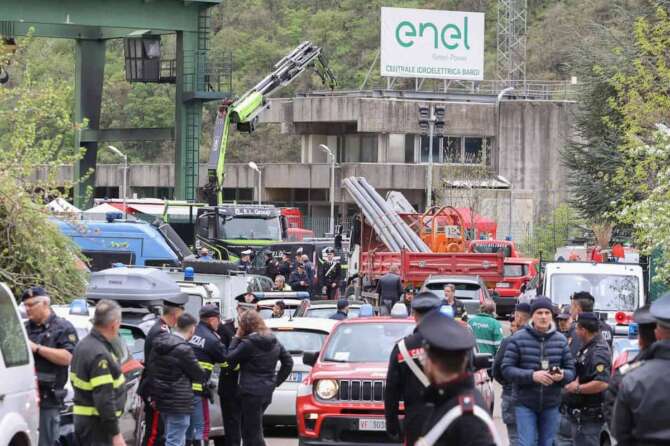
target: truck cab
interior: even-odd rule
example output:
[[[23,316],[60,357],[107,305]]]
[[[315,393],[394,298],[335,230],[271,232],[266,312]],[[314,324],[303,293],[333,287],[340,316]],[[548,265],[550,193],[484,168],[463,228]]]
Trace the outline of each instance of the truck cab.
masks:
[[[606,263],[572,262],[554,262],[545,264],[543,286],[544,294],[559,306],[569,305],[572,294],[581,291],[587,291],[595,297],[594,312],[607,315],[607,323],[615,329],[615,335],[628,335],[628,325],[632,318],[632,313],[646,303],[642,268],[636,264]]]
[[[225,204],[217,206],[198,207],[195,231],[196,248],[205,247],[209,248],[218,259],[234,261],[238,260],[241,252],[248,249],[254,250],[284,240],[287,236],[287,228],[286,219],[278,208],[272,205],[248,205]]]

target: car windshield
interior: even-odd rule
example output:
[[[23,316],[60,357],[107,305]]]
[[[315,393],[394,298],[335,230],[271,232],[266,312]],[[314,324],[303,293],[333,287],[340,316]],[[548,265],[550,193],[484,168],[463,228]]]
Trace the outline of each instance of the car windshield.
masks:
[[[369,323],[358,323],[346,324],[339,326],[330,338],[323,357],[323,361],[360,363],[361,362],[378,362],[383,363],[387,362],[392,348],[399,339],[412,333],[415,327],[414,322],[393,322],[389,323],[371,322]]]
[[[521,277],[526,275],[528,269],[527,265],[521,264],[504,264],[504,270],[503,277]]]
[[[293,354],[298,354],[306,351],[311,352],[319,352],[327,335],[325,332],[310,331],[306,330],[293,330],[273,329],[273,332],[279,341],[284,347],[288,351]]]
[[[426,284],[426,288],[430,290],[439,291],[444,292],[444,286],[448,283],[452,283],[456,289],[455,294],[456,298],[461,299],[479,299],[480,285],[475,283],[464,283],[442,282],[434,282]]]
[[[581,291],[587,291],[595,297],[594,311],[633,311],[638,308],[639,284],[638,278],[634,276],[595,274],[551,274],[551,300],[559,305],[570,304],[570,298],[573,293]]]
[[[494,244],[490,243],[475,243],[474,246],[474,252],[481,253],[494,254],[499,252],[503,252],[504,257],[511,257],[511,246],[507,245]]]
[[[231,219],[220,219],[219,234],[219,238],[226,240],[236,239],[249,240],[281,240],[281,231],[279,217],[268,218],[250,217],[236,217]]]
[[[336,307],[326,307],[324,308],[311,308],[306,311],[305,317],[318,318],[329,318],[336,313],[337,310]],[[359,317],[359,308],[352,308],[350,307],[348,311],[348,319]]]

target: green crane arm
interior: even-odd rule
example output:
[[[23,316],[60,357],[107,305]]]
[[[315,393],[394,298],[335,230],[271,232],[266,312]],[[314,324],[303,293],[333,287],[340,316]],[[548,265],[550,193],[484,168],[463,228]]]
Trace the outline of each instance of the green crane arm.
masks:
[[[229,135],[232,124],[236,124],[237,130],[242,131],[253,132],[260,116],[269,106],[268,97],[281,88],[287,85],[299,76],[312,64],[323,81],[333,90],[337,84],[332,71],[328,68],[327,61],[321,53],[321,48],[314,45],[306,40],[274,65],[271,73],[235,101],[224,101],[219,108],[216,121],[214,138],[210,155],[208,167],[208,184],[206,188],[209,204],[214,206],[223,202],[222,191],[224,178],[225,158]]]

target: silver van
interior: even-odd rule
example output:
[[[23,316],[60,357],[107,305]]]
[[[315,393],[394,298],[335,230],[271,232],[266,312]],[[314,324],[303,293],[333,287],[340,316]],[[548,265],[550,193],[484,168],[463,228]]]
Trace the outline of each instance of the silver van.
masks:
[[[21,322],[14,296],[4,283],[0,283],[0,341],[0,446],[17,445],[24,445],[28,446],[37,445],[38,441],[39,411],[39,401],[33,357],[29,348],[25,328]]]

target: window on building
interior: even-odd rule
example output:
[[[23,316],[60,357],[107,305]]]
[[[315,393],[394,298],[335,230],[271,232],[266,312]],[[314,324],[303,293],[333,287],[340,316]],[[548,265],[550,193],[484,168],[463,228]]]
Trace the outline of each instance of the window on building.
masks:
[[[482,137],[446,136],[438,135],[433,137],[433,163],[461,164],[489,164],[491,161],[491,152],[492,138]],[[430,138],[426,135],[406,135],[405,144],[405,161],[409,163],[427,163],[429,156],[428,146]]]
[[[378,136],[375,134],[352,134],[342,136],[338,138],[338,159],[348,163],[369,162],[374,163],[378,161],[377,150],[378,152]]]
[[[254,192],[253,188],[223,188],[223,200],[226,201],[249,202],[252,202],[254,198]]]
[[[466,137],[464,139],[464,157],[463,162],[466,164],[478,164],[482,163],[484,156],[484,138]]]
[[[405,163],[414,163],[415,141],[415,135],[411,134],[405,134]]]
[[[462,155],[462,138],[458,137],[451,137],[447,136],[442,139],[443,157],[443,163],[461,163]]]
[[[429,153],[428,146],[429,148],[430,139],[428,135],[421,135],[420,144],[420,155],[421,163],[429,163]],[[433,141],[432,160],[435,163],[441,163],[442,161],[440,157],[441,137],[433,137]]]

